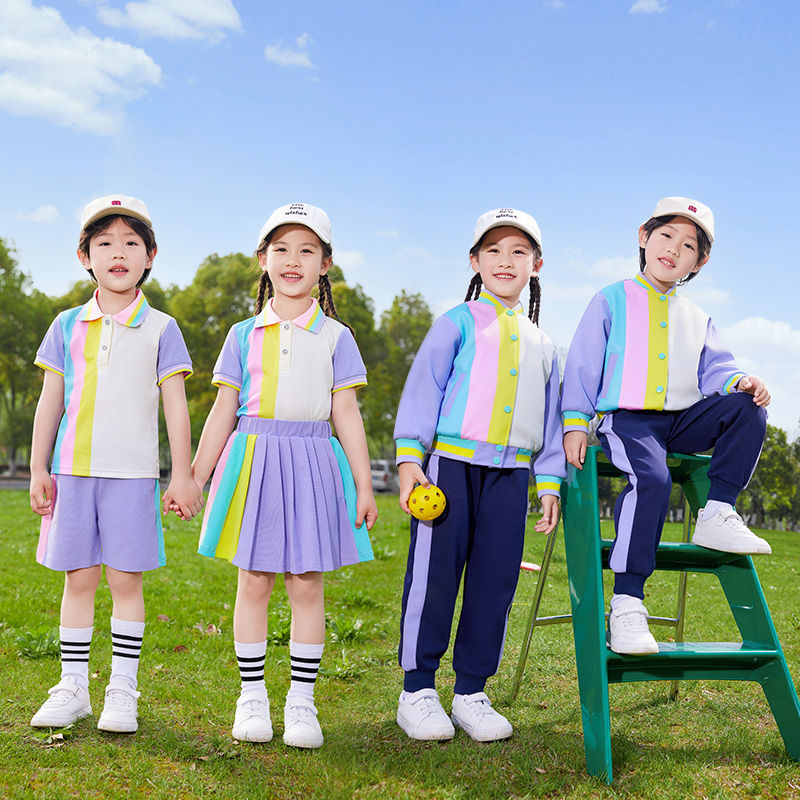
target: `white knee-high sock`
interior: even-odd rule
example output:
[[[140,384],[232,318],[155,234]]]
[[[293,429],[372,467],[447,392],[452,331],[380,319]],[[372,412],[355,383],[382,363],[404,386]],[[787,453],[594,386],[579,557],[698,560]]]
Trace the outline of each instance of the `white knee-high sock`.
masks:
[[[112,644],[112,662],[110,682],[122,680],[127,681],[135,691],[138,684],[137,676],[145,623],[135,621],[119,620],[112,617],[111,622]]]
[[[93,627],[83,628],[69,628],[61,626],[59,630],[61,657],[61,678],[63,679],[68,676],[75,676],[78,684],[88,689],[88,664],[90,648],[93,631]]]
[[[313,699],[315,684],[325,644],[306,644],[290,641],[291,682],[288,694],[299,694]]]
[[[255,643],[246,643],[234,642],[240,674],[242,691],[250,689],[259,689],[266,691],[264,676],[265,659],[267,643],[266,641]]]

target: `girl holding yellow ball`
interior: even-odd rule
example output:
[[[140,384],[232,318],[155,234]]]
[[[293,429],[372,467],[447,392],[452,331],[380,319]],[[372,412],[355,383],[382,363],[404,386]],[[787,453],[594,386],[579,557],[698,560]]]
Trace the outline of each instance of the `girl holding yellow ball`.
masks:
[[[469,258],[475,274],[465,301],[434,322],[411,367],[397,414],[395,433],[400,482],[399,501],[402,510],[414,514],[402,607],[399,660],[405,674],[396,721],[412,739],[441,740],[453,738],[456,725],[478,742],[511,737],[513,729],[508,720],[493,709],[484,689],[487,679],[496,672],[502,655],[507,618],[516,588],[524,541],[530,472],[533,466],[544,515],[535,528],[547,534],[554,530],[558,517],[559,489],[566,472],[561,436],[558,357],[550,340],[539,330],[541,235],[533,216],[511,209],[496,209],[479,217]],[[436,671],[448,645],[462,573],[464,578],[462,609],[455,641],[453,662],[456,678],[451,718],[444,712],[435,687]],[[530,290],[529,315],[525,314],[518,299],[527,285]],[[433,490],[441,490],[444,509],[438,509]]]

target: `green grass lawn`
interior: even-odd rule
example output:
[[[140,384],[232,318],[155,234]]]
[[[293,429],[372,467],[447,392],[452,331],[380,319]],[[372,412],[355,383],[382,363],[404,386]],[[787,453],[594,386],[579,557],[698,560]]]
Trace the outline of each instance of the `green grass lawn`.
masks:
[[[57,737],[30,727],[29,721],[60,674],[56,657],[21,658],[16,640],[22,635],[35,650],[35,637],[57,627],[63,577],[34,563],[39,521],[29,510],[27,491],[0,491],[0,544],[3,554],[0,608],[0,796],[9,798],[116,797],[189,798],[521,798],[531,797],[710,798],[800,797],[800,766],[789,761],[760,686],[748,683],[690,681],[682,683],[678,701],[668,703],[666,683],[635,683],[610,687],[615,781],[611,788],[586,775],[571,625],[536,629],[521,691],[513,705],[507,703],[536,576],[523,571],[511,619],[503,665],[486,690],[515,726],[515,737],[505,742],[478,745],[459,732],[450,744],[409,741],[394,720],[403,677],[396,660],[400,600],[408,537],[407,521],[392,496],[378,498],[381,517],[372,537],[377,560],[333,573],[325,584],[330,627],[316,696],[326,743],[319,751],[292,750],[281,743],[283,702],[289,681],[288,606],[281,586],[276,587],[270,611],[271,636],[266,675],[276,736],[267,745],[241,744],[229,736],[239,683],[231,636],[236,570],[230,564],[195,556],[199,521],[184,525],[171,516],[165,524],[168,566],[146,575],[147,628],[140,671],[140,729],[130,736],[101,733],[95,727],[110,666],[110,596],[104,584],[99,591],[90,665],[90,688],[95,714]],[[775,554],[756,563],[793,676],[800,676],[799,535],[767,532]],[[716,579],[692,574],[689,584],[686,639],[735,640],[738,634]],[[541,614],[567,613],[569,604],[563,543],[560,530]],[[676,575],[659,572],[648,583],[647,606],[652,614],[673,615]],[[452,699],[453,674],[448,653],[439,674],[439,690],[446,708]],[[539,562],[545,541],[530,529],[524,558]],[[653,628],[657,639],[669,636],[668,628]]]

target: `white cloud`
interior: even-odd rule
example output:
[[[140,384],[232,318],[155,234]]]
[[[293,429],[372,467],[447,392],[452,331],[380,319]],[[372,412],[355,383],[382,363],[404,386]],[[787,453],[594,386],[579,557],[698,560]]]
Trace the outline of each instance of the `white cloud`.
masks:
[[[800,360],[800,330],[793,329],[789,323],[758,318],[746,318],[720,331],[726,345],[734,354],[740,368],[749,373],[758,375],[766,381],[773,399],[768,409],[771,424],[788,432],[791,438],[796,435],[800,416],[797,399],[800,394],[800,371],[796,368]]]
[[[14,213],[13,218],[43,224],[49,224],[55,222],[61,218],[55,205],[46,205],[38,208],[33,212],[26,214],[19,212]]]
[[[112,134],[119,128],[125,104],[143,95],[147,86],[160,85],[161,69],[143,50],[108,38],[102,39],[84,28],[72,29],[66,24],[57,10],[44,6],[33,6],[31,0],[4,0],[0,5],[0,71],[0,108],[14,115],[40,118],[62,126],[71,127],[102,135]]]
[[[242,27],[240,18],[231,0],[141,0],[137,2],[127,2],[122,9],[113,8],[104,2],[99,3],[98,16],[102,22],[113,27],[127,27],[135,29],[147,35],[163,37],[170,39],[204,39],[215,41],[224,38],[226,29],[240,31]]]
[[[630,9],[630,13],[635,14],[641,14],[662,13],[667,10],[668,4],[662,0],[635,0]]]
[[[265,56],[267,61],[275,63],[281,66],[297,66],[309,68],[315,68],[307,52],[307,47],[312,41],[309,33],[304,33],[295,40],[296,48],[285,48],[280,45],[268,45],[265,49]]]
[[[355,250],[342,250],[336,249],[334,253],[334,262],[345,271],[357,271],[366,266],[367,260],[362,252]]]
[[[388,238],[399,238],[399,232],[395,230],[378,230],[373,233],[378,236]]]
[[[546,0],[545,5],[555,9],[563,9],[567,7],[564,0]]]

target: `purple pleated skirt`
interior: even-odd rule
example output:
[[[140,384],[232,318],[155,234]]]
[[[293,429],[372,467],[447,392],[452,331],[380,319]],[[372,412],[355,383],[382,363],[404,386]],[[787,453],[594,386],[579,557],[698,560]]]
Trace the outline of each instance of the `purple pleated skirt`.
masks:
[[[332,435],[328,422],[307,422],[241,417],[236,430],[230,436],[215,470],[205,513],[199,547],[200,555],[226,558],[240,568],[256,571],[299,574],[311,571],[329,571],[373,558],[366,525],[356,528],[356,492],[351,470],[340,444]]]

